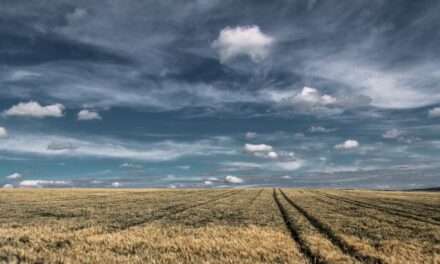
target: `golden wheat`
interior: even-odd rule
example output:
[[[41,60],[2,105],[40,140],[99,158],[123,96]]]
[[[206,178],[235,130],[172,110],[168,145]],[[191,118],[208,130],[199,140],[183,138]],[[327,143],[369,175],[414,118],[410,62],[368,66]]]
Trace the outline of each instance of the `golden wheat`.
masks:
[[[0,191],[0,263],[330,263],[440,263],[440,210],[437,206],[440,201],[440,194],[435,193],[323,190],[266,189],[188,190],[134,190],[78,189],[16,189]]]

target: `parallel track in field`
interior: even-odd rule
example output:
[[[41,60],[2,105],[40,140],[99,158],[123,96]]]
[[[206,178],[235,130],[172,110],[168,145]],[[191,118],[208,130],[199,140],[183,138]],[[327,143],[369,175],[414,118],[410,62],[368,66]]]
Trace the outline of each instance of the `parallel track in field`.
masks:
[[[287,228],[292,238],[298,246],[302,254],[308,259],[310,263],[315,264],[327,264],[327,262],[319,255],[312,251],[312,250],[301,236],[299,232],[299,228],[295,224],[294,222],[290,220],[287,209],[283,206],[280,200],[279,194],[273,188],[273,197],[279,209],[280,213]]]
[[[395,209],[371,204],[370,203],[362,202],[340,196],[334,195],[319,191],[311,191],[314,193],[319,194],[328,198],[341,201],[347,203],[358,206],[366,208],[374,209],[391,215],[405,218],[437,226],[440,226],[440,222],[433,218],[416,214],[410,214],[402,210]]]
[[[306,218],[312,226],[316,228],[323,236],[330,240],[332,244],[338,247],[341,251],[350,256],[358,260],[363,263],[379,264],[384,262],[378,258],[373,256],[365,255],[360,252],[354,247],[346,242],[341,238],[335,234],[331,228],[320,221],[308,212],[302,207],[297,203],[292,200],[287,194],[280,189],[279,190],[281,194],[287,202]]]

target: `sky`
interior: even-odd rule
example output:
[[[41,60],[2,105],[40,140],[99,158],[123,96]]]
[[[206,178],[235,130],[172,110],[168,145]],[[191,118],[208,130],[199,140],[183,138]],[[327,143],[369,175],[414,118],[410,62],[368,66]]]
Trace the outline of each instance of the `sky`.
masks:
[[[435,0],[399,1],[373,0],[282,0],[278,1],[214,0],[106,0],[100,1],[70,0],[3,0],[0,9],[0,188],[37,187],[181,188],[270,187],[408,189],[440,186],[440,32],[440,2]]]

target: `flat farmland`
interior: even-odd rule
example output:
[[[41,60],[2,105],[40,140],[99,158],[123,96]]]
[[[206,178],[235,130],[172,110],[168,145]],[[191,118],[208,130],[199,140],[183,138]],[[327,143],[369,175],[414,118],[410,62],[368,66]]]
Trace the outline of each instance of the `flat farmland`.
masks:
[[[127,189],[110,190],[106,189],[5,189],[0,191],[0,263],[440,263],[440,193],[430,192],[397,192],[348,190],[258,189],[211,189],[171,190]]]

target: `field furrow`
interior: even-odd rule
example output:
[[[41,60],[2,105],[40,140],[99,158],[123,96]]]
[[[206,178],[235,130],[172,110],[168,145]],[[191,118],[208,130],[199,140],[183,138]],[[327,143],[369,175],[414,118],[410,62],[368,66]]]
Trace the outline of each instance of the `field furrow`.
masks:
[[[273,189],[273,195],[274,199],[279,208],[281,214],[285,224],[290,233],[293,240],[298,243],[299,247],[304,255],[309,259],[310,263],[323,264],[327,263],[325,259],[320,255],[312,250],[312,249],[308,242],[305,240],[306,238],[305,236],[300,230],[299,224],[295,221],[289,213],[285,206],[281,201],[278,193]]]
[[[430,206],[420,202],[414,201],[406,201],[402,199],[397,199],[393,198],[386,194],[386,192],[382,192],[380,196],[376,195],[370,195],[354,191],[347,191],[343,193],[343,197],[349,199],[368,204],[378,205],[381,207],[406,213],[411,212],[411,214],[418,216],[432,219],[438,222],[440,219],[440,217],[435,216],[440,213],[440,203],[436,206],[434,201]],[[327,191],[328,194],[338,195],[339,194],[331,191]]]
[[[351,199],[344,197],[323,192],[317,191],[317,193],[320,193],[329,198],[331,198],[346,202],[358,206],[375,209],[389,214],[410,219],[438,226],[440,227],[440,221],[435,217],[431,217],[419,214],[415,212],[411,212],[411,214],[405,211],[393,208],[386,207],[364,202],[359,201],[354,199]]]
[[[331,227],[325,224],[316,218],[296,203],[284,192],[280,188],[280,192],[287,202],[292,206],[315,228],[321,233],[343,252],[348,255],[364,263],[382,263],[380,258],[363,254],[356,249],[356,248],[349,244],[336,234],[331,228]]]
[[[360,206],[335,199],[332,199],[311,190],[284,190],[295,202],[320,221],[331,229],[348,244],[355,248],[359,252],[380,258],[385,263],[428,263],[440,253],[440,231],[436,226],[410,219],[394,215],[371,208]]]

